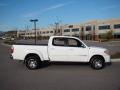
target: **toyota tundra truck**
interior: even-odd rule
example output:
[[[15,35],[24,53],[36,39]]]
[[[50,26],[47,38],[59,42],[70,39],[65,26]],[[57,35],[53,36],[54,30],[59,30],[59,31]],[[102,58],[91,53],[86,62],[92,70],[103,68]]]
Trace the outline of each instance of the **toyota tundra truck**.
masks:
[[[77,37],[63,36],[51,36],[48,42],[48,44],[44,45],[38,45],[40,44],[34,45],[12,45],[11,48],[11,52],[10,57],[14,60],[20,60],[24,61],[27,68],[33,70],[33,69],[37,69],[41,64],[41,63],[45,61],[56,62],[82,62],[89,63],[92,68],[98,70],[103,68],[106,64],[107,63],[111,63],[110,55],[109,54],[109,50],[105,49],[106,48],[94,47],[89,47],[82,41],[78,38]]]

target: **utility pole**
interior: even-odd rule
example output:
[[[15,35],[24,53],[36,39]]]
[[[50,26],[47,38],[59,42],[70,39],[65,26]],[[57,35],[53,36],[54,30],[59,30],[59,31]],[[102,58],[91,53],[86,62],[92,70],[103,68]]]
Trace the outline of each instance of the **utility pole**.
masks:
[[[55,34],[53,35],[57,35],[58,33],[58,32],[59,26],[58,28],[59,23],[57,22],[55,22]]]
[[[37,38],[36,25],[36,21],[37,23],[38,19],[32,19],[29,21],[34,23],[35,36],[35,43],[36,45]]]

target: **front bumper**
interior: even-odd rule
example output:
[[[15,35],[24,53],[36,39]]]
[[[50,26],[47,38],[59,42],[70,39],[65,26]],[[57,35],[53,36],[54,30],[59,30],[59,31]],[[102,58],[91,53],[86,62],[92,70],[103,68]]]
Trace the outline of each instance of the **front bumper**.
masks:
[[[110,55],[106,55],[108,54],[104,55],[104,57],[106,65],[112,65],[112,61],[111,60]]]
[[[106,62],[106,65],[112,65],[112,62]]]
[[[112,62],[111,61],[110,55],[106,54],[105,53],[104,58],[106,63]]]

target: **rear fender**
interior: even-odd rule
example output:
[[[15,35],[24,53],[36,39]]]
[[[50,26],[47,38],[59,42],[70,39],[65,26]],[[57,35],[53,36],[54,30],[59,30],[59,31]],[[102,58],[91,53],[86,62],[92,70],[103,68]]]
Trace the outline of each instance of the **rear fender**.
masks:
[[[39,52],[36,50],[27,50],[25,55],[24,58],[25,60],[26,55],[31,54],[29,53],[37,54],[41,60],[42,62],[44,59],[44,58],[41,52]]]

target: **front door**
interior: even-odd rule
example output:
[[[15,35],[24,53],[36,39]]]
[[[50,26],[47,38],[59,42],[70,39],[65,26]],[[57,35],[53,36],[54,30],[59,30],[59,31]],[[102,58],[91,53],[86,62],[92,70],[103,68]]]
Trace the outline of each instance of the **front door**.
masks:
[[[69,61],[80,62],[86,62],[88,58],[88,49],[80,40],[73,38],[68,38],[67,41],[67,45],[68,51],[67,55],[69,58],[68,62]]]

